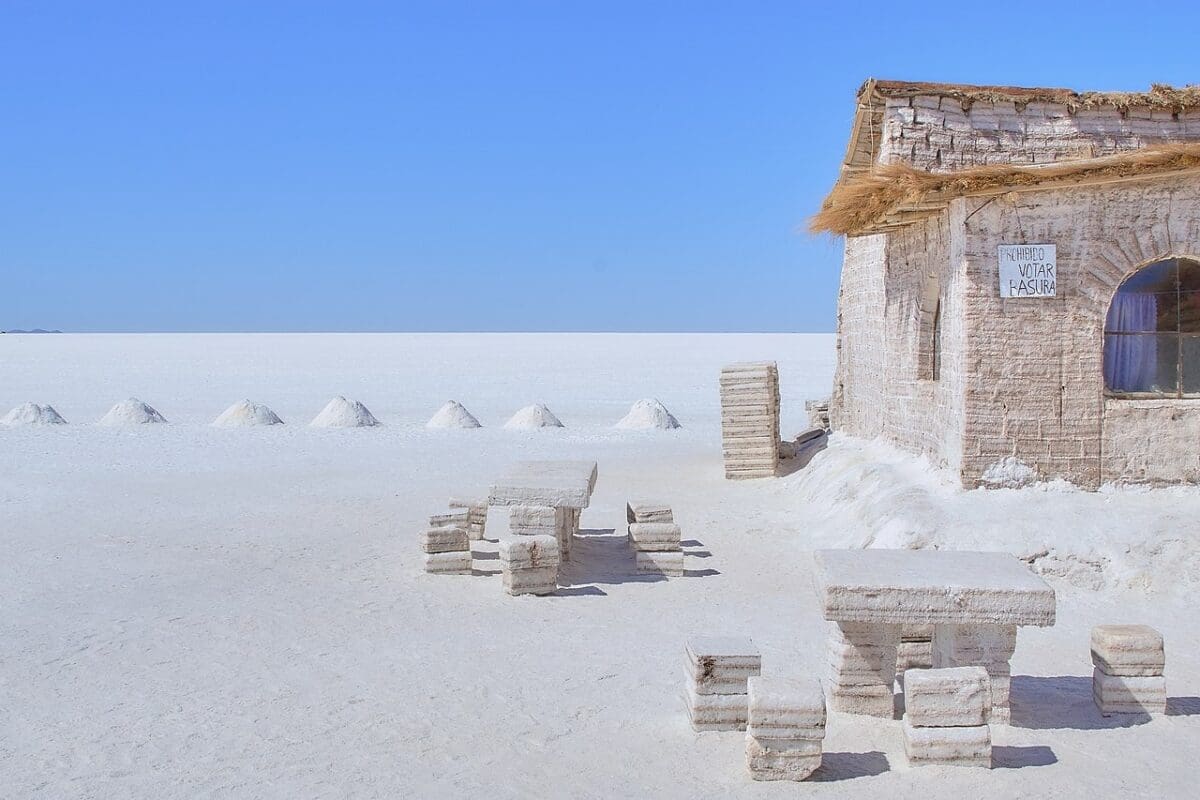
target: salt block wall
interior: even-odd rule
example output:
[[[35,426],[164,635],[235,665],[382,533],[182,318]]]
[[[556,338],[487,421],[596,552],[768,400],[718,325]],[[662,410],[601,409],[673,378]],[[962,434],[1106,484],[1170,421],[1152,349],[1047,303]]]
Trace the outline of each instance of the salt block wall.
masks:
[[[1172,179],[1033,192],[1011,199],[959,199],[952,204],[950,214],[971,215],[960,228],[965,257],[967,349],[965,391],[963,483],[975,486],[988,466],[1007,456],[1017,456],[1047,478],[1061,477],[1091,489],[1110,481],[1161,483],[1200,480],[1200,399],[1145,401],[1106,397],[1103,376],[1103,325],[1113,293],[1124,278],[1146,264],[1172,256],[1200,257],[1200,185],[1193,176]],[[1000,299],[998,291],[997,245],[1004,243],[1056,243],[1058,279],[1056,298]]]
[[[865,438],[883,435],[886,425],[884,415],[875,412],[885,389],[883,379],[886,361],[883,310],[886,306],[885,285],[887,234],[846,238],[838,298],[836,360],[833,392],[830,403],[830,423],[834,429]]]
[[[838,363],[830,412],[833,428],[861,437],[882,437],[908,450],[925,455],[936,465],[956,471],[961,470],[963,415],[962,377],[964,349],[962,258],[950,236],[951,218],[941,216],[890,234],[847,238],[839,300],[838,337]],[[933,373],[934,313],[940,303],[941,327],[937,377]]]
[[[922,170],[949,171],[992,164],[1038,164],[1115,154],[1162,142],[1200,138],[1200,109],[1189,110],[1176,117],[1169,111],[1132,108],[1123,115],[1116,107],[1070,111],[1065,105],[1033,101],[1020,109],[1012,102],[974,102],[965,110],[960,99],[932,97],[887,98],[885,103],[878,163],[906,163]]]

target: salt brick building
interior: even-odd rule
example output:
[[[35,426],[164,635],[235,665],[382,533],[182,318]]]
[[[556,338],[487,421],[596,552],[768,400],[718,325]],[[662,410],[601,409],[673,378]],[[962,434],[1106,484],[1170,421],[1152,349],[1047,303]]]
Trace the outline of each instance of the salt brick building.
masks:
[[[839,179],[811,228],[846,236],[838,312],[838,362],[830,411],[833,428],[858,436],[885,438],[954,472],[968,488],[1016,471],[1093,488],[1107,482],[1200,482],[1200,87],[1154,87],[1147,93],[1079,93],[1063,90],[872,81],[860,88],[850,139]]]

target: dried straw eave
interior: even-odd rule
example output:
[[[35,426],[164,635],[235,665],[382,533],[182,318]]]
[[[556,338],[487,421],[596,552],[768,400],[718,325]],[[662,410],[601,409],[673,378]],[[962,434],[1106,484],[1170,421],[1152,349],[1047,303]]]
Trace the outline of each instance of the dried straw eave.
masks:
[[[1200,143],[1151,146],[1115,156],[1032,167],[1012,166],[985,166],[949,173],[929,173],[901,164],[881,166],[870,171],[844,177],[829,194],[820,210],[810,221],[809,230],[814,233],[831,233],[837,235],[856,235],[885,229],[935,213],[956,197],[994,193],[1033,188],[1053,188],[1078,184],[1120,180],[1190,170],[1200,170]]]

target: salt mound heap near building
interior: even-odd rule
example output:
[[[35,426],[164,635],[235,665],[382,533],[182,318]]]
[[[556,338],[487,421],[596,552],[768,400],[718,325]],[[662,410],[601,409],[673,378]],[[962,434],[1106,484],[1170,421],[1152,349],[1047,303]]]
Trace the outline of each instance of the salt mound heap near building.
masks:
[[[136,398],[131,398],[115,405],[99,420],[98,424],[104,426],[119,426],[137,424],[166,423],[167,421],[157,410]]]
[[[649,429],[662,430],[676,429],[681,427],[678,421],[658,399],[646,398],[634,403],[627,415],[616,424],[614,428],[633,430],[645,430]]]
[[[47,425],[56,424],[66,424],[66,422],[52,406],[27,402],[13,409],[0,420],[0,424],[7,426]]]
[[[228,428],[273,425],[282,424],[282,420],[267,406],[246,400],[242,400],[232,405],[213,421],[212,426]]]
[[[563,423],[543,404],[535,404],[526,407],[517,412],[505,423],[504,428],[509,429],[533,429],[550,427],[563,428]]]
[[[379,426],[379,422],[361,402],[348,400],[342,396],[337,396],[329,402],[321,412],[310,423],[311,427],[330,428],[350,428]]]
[[[445,403],[426,424],[426,428],[437,429],[448,429],[452,428],[465,429],[481,428],[481,424],[465,407],[456,401],[450,400]]]

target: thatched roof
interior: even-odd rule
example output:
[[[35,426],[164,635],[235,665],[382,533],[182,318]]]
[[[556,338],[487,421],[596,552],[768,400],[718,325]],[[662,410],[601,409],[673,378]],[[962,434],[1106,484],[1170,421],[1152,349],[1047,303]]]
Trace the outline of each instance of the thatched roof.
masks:
[[[925,97],[942,97],[958,101],[965,110],[981,102],[1012,102],[1019,110],[1034,102],[1061,104],[1071,113],[1083,109],[1112,108],[1124,114],[1131,109],[1142,108],[1176,113],[1200,107],[1200,84],[1176,88],[1161,84],[1153,84],[1148,92],[1079,92],[1062,88],[1032,88],[920,82],[893,81],[869,79],[859,89],[850,139],[842,166],[843,176],[871,169],[877,160],[885,106],[888,98]]]
[[[919,175],[924,173],[902,167],[878,167],[878,160],[885,107],[889,98],[924,97],[948,98],[960,103],[964,109],[981,102],[1012,102],[1019,110],[1034,102],[1060,104],[1072,113],[1082,109],[1111,108],[1123,114],[1132,109],[1149,109],[1177,113],[1200,107],[1200,84],[1178,88],[1155,83],[1148,92],[1079,92],[1062,88],[1034,88],[918,82],[890,81],[869,79],[859,89],[851,134],[838,182],[823,205],[822,211],[813,219],[811,229],[841,233],[869,231],[864,229],[844,230],[827,222],[834,217],[841,218],[853,212],[845,206],[854,198],[871,194],[865,187],[878,176],[905,172]],[[1025,168],[996,167],[967,170],[971,174],[997,172],[1022,172]],[[853,214],[856,218],[865,219],[871,216],[867,208]],[[1029,167],[1031,171],[1041,174],[1042,167]],[[951,176],[963,177],[968,173],[955,173]],[[1077,166],[1085,162],[1070,162]]]
[[[985,166],[947,173],[926,172],[901,164],[887,165],[840,180],[826,199],[820,212],[811,219],[809,229],[815,233],[826,232],[841,235],[853,235],[886,231],[938,213],[957,197],[994,195],[1037,189],[1132,180],[1168,173],[1194,172],[1200,176],[1200,142],[1185,144],[1156,145],[1112,156],[1035,166]]]

